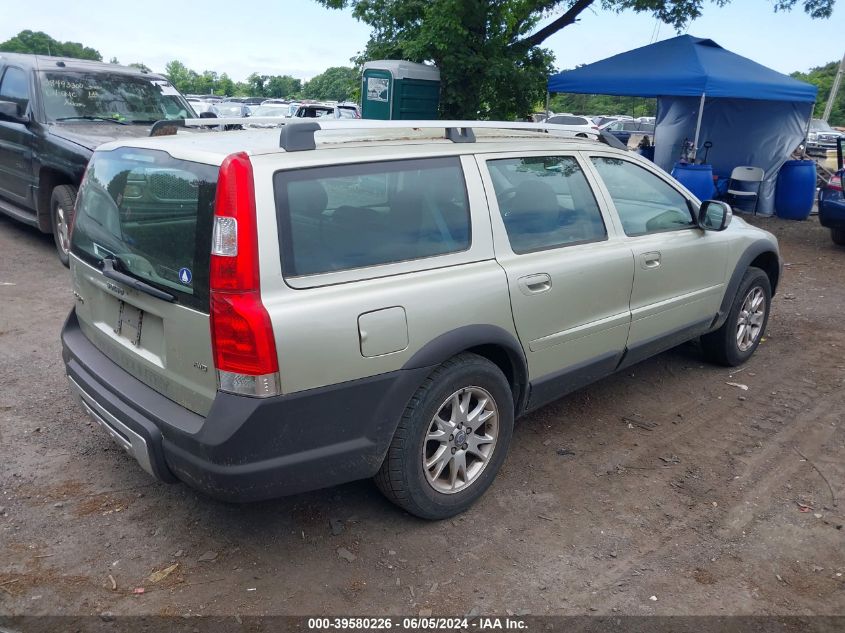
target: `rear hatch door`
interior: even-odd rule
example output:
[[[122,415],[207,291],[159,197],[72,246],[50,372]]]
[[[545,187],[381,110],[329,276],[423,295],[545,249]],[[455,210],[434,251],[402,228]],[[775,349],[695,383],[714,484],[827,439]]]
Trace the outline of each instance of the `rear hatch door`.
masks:
[[[85,336],[117,365],[163,395],[200,415],[207,415],[216,392],[209,318],[209,265],[212,223],[218,166],[175,159],[164,151],[130,148],[95,152],[79,192],[71,241],[71,272],[77,300],[76,313]]]

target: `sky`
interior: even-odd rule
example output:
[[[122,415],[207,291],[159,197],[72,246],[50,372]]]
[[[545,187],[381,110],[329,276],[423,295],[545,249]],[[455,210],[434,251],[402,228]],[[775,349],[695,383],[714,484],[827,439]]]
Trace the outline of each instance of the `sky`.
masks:
[[[115,57],[122,63],[141,62],[161,73],[169,60],[178,59],[195,71],[214,70],[241,81],[252,72],[263,74],[287,74],[306,80],[332,66],[344,65],[365,46],[370,28],[352,18],[350,11],[327,10],[313,0],[268,0],[242,3],[220,0],[193,1],[176,5],[164,0],[146,0],[142,3],[104,3],[100,0],[39,0],[36,10],[21,10],[9,0],[0,0],[0,41],[4,41],[25,29],[45,32],[59,41],[76,41],[99,50],[105,61]],[[803,71],[841,58],[845,49],[845,0],[841,0],[830,20],[811,20],[800,8],[790,12],[774,13],[771,0],[735,0],[725,8],[706,3],[702,17],[688,25],[687,34],[710,38],[730,50],[784,73]],[[580,21],[550,37],[543,45],[554,50],[558,69],[570,68],[676,35],[673,29],[649,16],[628,11],[618,14],[597,9],[584,12]]]

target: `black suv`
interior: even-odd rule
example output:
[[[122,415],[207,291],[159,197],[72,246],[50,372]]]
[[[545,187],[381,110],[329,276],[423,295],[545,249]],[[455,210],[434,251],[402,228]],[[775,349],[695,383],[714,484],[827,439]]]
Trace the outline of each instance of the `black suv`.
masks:
[[[67,266],[69,241],[68,234],[77,190],[92,151],[103,143],[123,137],[148,136],[153,122],[163,119],[195,118],[196,114],[184,98],[163,76],[119,65],[66,58],[7,53],[0,53],[0,211],[21,221],[53,234],[60,259]]]

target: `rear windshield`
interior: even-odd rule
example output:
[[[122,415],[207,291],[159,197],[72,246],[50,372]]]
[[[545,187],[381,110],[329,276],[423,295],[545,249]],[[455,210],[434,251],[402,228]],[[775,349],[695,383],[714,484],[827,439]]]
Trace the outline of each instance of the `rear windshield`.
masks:
[[[115,258],[124,272],[175,296],[179,302],[204,312],[208,312],[208,281],[212,220],[218,167],[179,160],[162,151],[123,148],[95,153],[79,192],[70,248],[74,255],[94,266],[101,267],[103,258]]]

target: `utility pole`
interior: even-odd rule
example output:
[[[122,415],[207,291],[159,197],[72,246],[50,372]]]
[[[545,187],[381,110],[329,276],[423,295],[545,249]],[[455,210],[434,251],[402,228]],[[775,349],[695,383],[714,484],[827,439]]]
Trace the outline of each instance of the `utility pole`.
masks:
[[[828,121],[834,103],[839,89],[842,78],[845,73],[845,56],[844,54],[838,70],[835,76],[822,118],[823,121]]]

